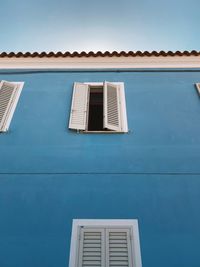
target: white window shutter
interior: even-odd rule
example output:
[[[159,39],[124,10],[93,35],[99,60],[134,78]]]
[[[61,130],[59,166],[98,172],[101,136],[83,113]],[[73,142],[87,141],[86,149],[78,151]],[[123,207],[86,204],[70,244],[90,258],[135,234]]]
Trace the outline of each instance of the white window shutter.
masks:
[[[105,267],[105,233],[103,229],[99,228],[80,227],[80,241],[79,254],[78,267]]]
[[[106,267],[133,267],[131,253],[131,233],[130,229],[114,229],[116,228],[111,229],[107,228],[109,229],[106,229],[106,250],[107,254],[106,257]]]
[[[196,88],[199,95],[200,95],[200,83],[196,83]]]
[[[11,119],[12,115],[12,109],[14,104],[13,102],[15,101],[17,92],[17,88],[18,88],[17,84],[12,83],[5,81],[1,81],[0,86],[0,131],[5,131],[8,129],[9,123]]]
[[[82,130],[86,130],[87,124],[87,120],[88,102],[88,98],[89,86],[85,84],[81,83],[74,83],[73,94],[71,107],[71,111],[69,124],[69,128],[72,129]]]
[[[119,90],[118,85],[106,82],[104,84],[104,92],[103,90],[104,98],[104,128],[105,128],[116,131],[122,131],[121,124],[121,120],[120,101],[120,94]]]

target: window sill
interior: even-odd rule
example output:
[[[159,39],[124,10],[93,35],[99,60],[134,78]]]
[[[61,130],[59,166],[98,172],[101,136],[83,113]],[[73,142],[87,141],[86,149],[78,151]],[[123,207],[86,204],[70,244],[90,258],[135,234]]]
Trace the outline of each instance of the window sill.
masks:
[[[127,132],[115,131],[79,131],[79,133],[86,134],[123,134]]]

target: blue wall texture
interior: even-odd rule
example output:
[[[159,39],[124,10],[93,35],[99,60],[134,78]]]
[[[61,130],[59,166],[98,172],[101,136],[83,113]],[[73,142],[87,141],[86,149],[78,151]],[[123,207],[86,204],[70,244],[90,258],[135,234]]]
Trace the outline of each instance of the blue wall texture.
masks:
[[[12,81],[26,81],[8,133],[0,135],[0,267],[68,267],[72,219],[79,218],[92,219],[138,219],[140,234],[143,267],[200,267],[200,237],[200,163],[200,99],[193,84],[200,81],[200,70],[106,71],[31,71],[1,71],[0,79]],[[73,82],[100,82],[105,81],[125,82],[125,88],[129,130],[129,134],[82,134],[67,129],[71,103]]]

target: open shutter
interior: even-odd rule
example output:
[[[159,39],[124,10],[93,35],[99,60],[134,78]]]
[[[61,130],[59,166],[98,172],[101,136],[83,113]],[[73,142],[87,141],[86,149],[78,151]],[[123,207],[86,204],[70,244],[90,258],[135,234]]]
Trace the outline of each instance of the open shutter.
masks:
[[[104,84],[104,92],[103,90],[104,98],[104,128],[105,128],[116,131],[121,131],[122,129],[121,130],[120,105],[120,97],[118,85],[106,82]]]
[[[105,239],[104,230],[100,228],[95,228],[81,227],[80,230],[80,243],[79,256],[78,267],[105,267]]]
[[[14,99],[15,101],[15,97],[17,90],[17,85],[13,83],[10,83],[5,81],[1,81],[0,86],[0,131],[6,131],[8,126],[6,128],[6,124],[8,124],[8,120],[10,121],[11,120],[11,116],[9,119],[9,115],[12,116],[11,111],[13,104]]]
[[[199,95],[200,95],[200,83],[196,83],[196,88]]]
[[[133,267],[132,263],[131,252],[131,240],[130,229],[106,229],[106,249],[107,253],[106,258],[106,267]]]
[[[87,124],[87,116],[88,102],[88,98],[89,86],[85,84],[81,83],[75,83],[74,85],[72,101],[71,107],[71,111],[69,124],[69,128],[72,129],[82,130],[86,130]]]

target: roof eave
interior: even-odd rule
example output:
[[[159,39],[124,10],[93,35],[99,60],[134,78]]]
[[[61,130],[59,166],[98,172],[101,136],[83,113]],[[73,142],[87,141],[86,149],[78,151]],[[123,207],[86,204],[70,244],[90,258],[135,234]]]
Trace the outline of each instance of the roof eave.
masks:
[[[200,68],[200,52],[195,51],[187,52],[189,51],[181,52],[180,51],[174,52],[166,52],[162,51],[158,52],[153,51],[153,52],[130,52],[119,52],[113,51],[115,52],[96,52],[98,53],[91,52],[87,53],[85,52],[77,52],[69,53],[71,52],[61,53],[62,52],[54,53],[52,52],[48,53],[44,52],[40,53],[8,53],[0,53],[0,68],[3,69],[106,69],[147,68]]]

